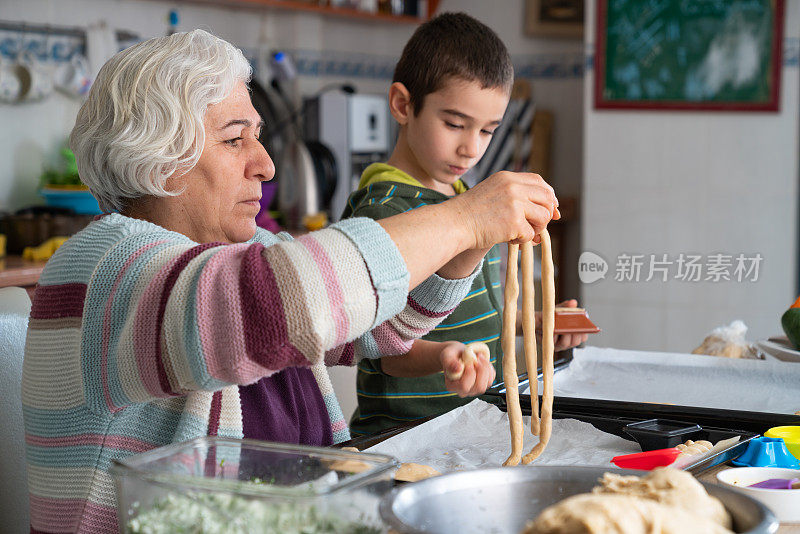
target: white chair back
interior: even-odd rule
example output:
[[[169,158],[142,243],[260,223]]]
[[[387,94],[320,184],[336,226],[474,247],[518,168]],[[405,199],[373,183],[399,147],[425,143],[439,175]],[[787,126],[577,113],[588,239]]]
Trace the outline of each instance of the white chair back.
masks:
[[[27,318],[29,316],[31,307],[31,301],[26,290],[20,287],[5,287],[0,289],[0,314],[5,313],[20,315]]]
[[[31,303],[26,291],[21,287],[0,288],[0,430],[0,450],[2,454],[0,461],[0,511],[0,532],[13,534],[30,532],[24,432],[21,402],[21,385],[24,348]]]

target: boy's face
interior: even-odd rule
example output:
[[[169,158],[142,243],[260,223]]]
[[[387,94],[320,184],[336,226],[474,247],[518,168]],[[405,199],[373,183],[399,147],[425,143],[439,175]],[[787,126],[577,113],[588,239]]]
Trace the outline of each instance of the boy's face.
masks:
[[[421,112],[415,116],[412,111],[407,117],[406,139],[414,161],[410,162],[415,168],[411,174],[426,187],[453,195],[452,184],[477,163],[486,150],[494,132],[498,126],[508,104],[509,96],[502,88],[482,88],[478,82],[453,78],[446,82],[442,88],[425,96]]]

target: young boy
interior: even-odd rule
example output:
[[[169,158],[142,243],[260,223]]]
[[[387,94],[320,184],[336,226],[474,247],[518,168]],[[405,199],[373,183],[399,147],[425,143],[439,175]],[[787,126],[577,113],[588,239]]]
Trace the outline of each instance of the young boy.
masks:
[[[351,195],[343,217],[362,216],[379,219],[430,204],[439,203],[468,189],[460,177],[478,162],[484,153],[507,108],[513,82],[513,70],[508,52],[499,37],[485,25],[464,13],[446,13],[420,26],[406,45],[396,68],[389,94],[390,111],[400,126],[397,144],[388,162],[370,165],[363,173],[359,190]],[[371,434],[403,422],[445,412],[471,401],[446,390],[444,373],[429,364],[437,360],[432,355],[445,349],[453,350],[475,340],[488,344],[496,375],[502,376],[500,338],[503,297],[501,287],[500,259],[496,247],[486,254],[481,272],[475,279],[472,289],[450,316],[421,340],[415,342],[406,357],[363,360],[358,366],[357,385],[358,407],[351,421],[351,434]],[[585,341],[586,335],[556,338],[556,351]],[[561,305],[576,306],[578,302],[570,301]]]

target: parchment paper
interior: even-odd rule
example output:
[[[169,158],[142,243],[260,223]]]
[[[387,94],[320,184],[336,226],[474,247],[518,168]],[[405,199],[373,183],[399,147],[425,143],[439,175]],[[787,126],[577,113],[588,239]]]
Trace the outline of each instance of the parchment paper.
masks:
[[[470,403],[402,433],[366,450],[391,455],[403,462],[413,462],[429,465],[442,472],[462,470],[483,467],[500,467],[510,454],[510,433],[507,415],[492,404],[476,399]],[[572,419],[555,419],[552,434],[545,452],[531,465],[576,465],[614,468],[610,460],[613,456],[641,452],[637,443],[595,429],[592,425]],[[524,417],[525,433],[523,454],[528,452],[538,442],[538,438],[531,435],[529,429],[530,417]]]

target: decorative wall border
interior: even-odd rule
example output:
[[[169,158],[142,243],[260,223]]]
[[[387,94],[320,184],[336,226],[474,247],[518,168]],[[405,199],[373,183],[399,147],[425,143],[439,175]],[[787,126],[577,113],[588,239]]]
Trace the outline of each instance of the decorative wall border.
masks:
[[[31,55],[42,61],[48,61],[56,63],[70,61],[75,54],[86,55],[86,29],[79,27],[53,26],[45,24],[33,24],[0,20],[0,58],[14,60],[22,55]],[[130,32],[118,30],[116,36],[121,50],[141,40],[138,36]]]
[[[298,74],[305,76],[327,76],[391,80],[398,57],[357,53],[295,49],[285,51],[293,57]],[[581,78],[583,74],[583,55],[579,53],[573,54],[544,54],[517,56],[512,58],[517,76],[527,78]]]
[[[512,57],[516,77],[532,79],[564,79],[583,78],[584,70],[583,54],[578,52],[570,54],[543,54]]]
[[[398,57],[355,53],[296,49],[287,51],[294,58],[298,74],[303,76],[322,77],[329,76],[384,80],[391,80]],[[517,77],[532,79],[559,79],[582,78],[585,71],[593,69],[594,53],[594,45],[589,44],[586,53],[515,55],[512,59]],[[784,67],[797,67],[800,63],[800,38],[784,38],[782,63]]]
[[[398,57],[342,52],[322,51],[303,49],[286,50],[293,58],[299,75],[317,77],[342,77],[368,79],[391,80]]]
[[[25,53],[34,55],[38,59],[43,61],[64,62],[68,61],[76,54],[85,54],[85,37],[53,33],[53,34],[21,32],[10,30],[0,30],[0,57],[12,60]]]

